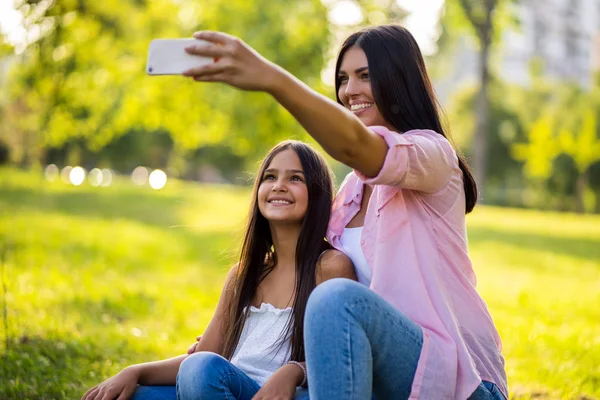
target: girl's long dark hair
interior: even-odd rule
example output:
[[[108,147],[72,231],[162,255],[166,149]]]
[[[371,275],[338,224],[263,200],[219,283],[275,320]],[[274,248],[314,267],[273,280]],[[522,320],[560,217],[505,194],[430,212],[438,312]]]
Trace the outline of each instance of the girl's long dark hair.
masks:
[[[297,141],[285,141],[275,146],[267,155],[263,161],[255,179],[252,202],[236,275],[228,289],[231,294],[225,313],[225,325],[224,358],[231,359],[235,351],[248,315],[248,311],[260,283],[270,273],[277,261],[277,255],[274,251],[269,222],[259,211],[258,202],[258,190],[266,170],[275,156],[284,150],[291,149],[296,153],[301,161],[308,193],[308,203],[307,210],[302,222],[301,230],[296,247],[296,283],[292,314],[285,333],[280,341],[291,339],[291,360],[304,361],[303,324],[306,305],[310,294],[316,285],[316,267],[320,254],[330,247],[325,239],[333,197],[333,186],[331,172],[325,160],[307,144]]]
[[[340,79],[338,75],[344,55],[349,48],[357,46],[363,50],[368,62],[369,74],[374,100],[384,119],[400,133],[415,129],[427,129],[432,130],[451,140],[442,125],[439,112],[440,107],[427,74],[424,60],[417,43],[411,33],[403,27],[395,25],[384,25],[364,29],[349,36],[344,43],[337,58],[335,76],[337,101],[342,104],[339,98]],[[466,205],[466,214],[473,210],[477,200],[477,185],[464,158],[457,149],[459,166],[463,173],[463,177]]]

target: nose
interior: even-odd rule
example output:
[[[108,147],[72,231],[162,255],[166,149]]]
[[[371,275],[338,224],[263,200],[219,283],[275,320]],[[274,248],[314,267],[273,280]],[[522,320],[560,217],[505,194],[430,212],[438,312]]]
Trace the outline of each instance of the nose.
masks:
[[[284,180],[276,180],[278,181],[274,182],[271,190],[274,192],[283,192],[287,191],[287,188]]]
[[[355,97],[356,96],[360,94],[360,91],[359,82],[352,77],[349,77],[345,88],[345,95],[349,98]]]

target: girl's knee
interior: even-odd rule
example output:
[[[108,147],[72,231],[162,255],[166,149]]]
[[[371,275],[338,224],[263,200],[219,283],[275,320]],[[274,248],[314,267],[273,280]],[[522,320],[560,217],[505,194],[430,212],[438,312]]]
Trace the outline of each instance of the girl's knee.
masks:
[[[180,367],[177,380],[179,385],[191,384],[195,386],[204,382],[209,382],[219,377],[228,365],[228,361],[218,354],[210,352],[197,352],[187,357],[182,363]]]

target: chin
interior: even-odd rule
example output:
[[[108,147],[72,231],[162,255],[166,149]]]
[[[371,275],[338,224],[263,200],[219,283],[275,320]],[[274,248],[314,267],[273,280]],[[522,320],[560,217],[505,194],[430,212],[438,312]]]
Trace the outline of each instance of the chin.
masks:
[[[372,118],[366,117],[359,117],[359,118],[364,125],[369,126],[377,125],[373,120]]]
[[[271,223],[282,224],[290,225],[291,224],[301,224],[302,220],[298,220],[297,218],[289,216],[269,216],[265,218]]]

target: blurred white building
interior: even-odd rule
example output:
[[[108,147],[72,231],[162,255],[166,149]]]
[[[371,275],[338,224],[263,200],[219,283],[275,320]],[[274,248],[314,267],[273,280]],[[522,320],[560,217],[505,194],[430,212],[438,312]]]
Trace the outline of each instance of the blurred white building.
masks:
[[[545,77],[551,80],[574,81],[585,87],[590,87],[593,71],[600,69],[600,0],[520,0],[514,7],[514,11],[519,21],[518,27],[504,31],[501,44],[492,52],[491,66],[493,73],[499,74],[506,81],[525,85],[529,84],[532,61],[537,59],[543,62]],[[456,50],[450,71],[436,83],[436,88],[443,100],[459,86],[466,83],[477,83],[477,75],[478,58],[474,44],[465,38]]]

